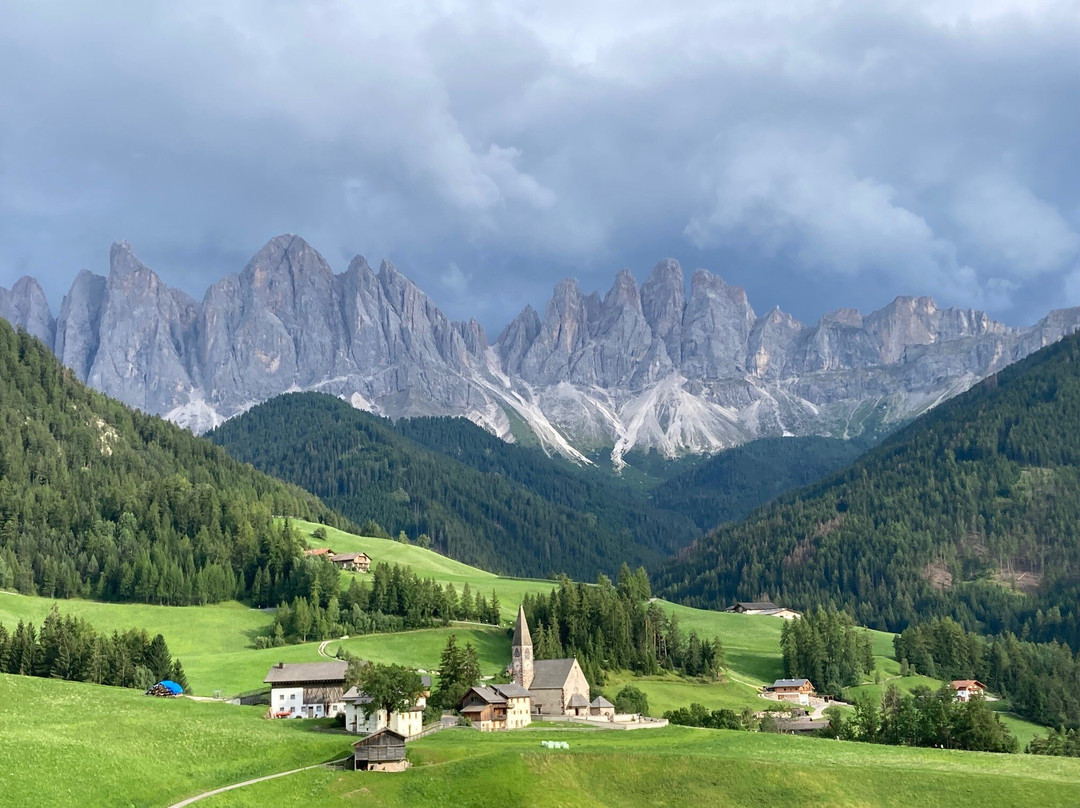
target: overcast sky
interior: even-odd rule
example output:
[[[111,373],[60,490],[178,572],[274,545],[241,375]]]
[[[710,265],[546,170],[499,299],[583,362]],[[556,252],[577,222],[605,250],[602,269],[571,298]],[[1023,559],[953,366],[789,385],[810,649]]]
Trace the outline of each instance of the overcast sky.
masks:
[[[872,310],[899,294],[931,294],[942,304],[980,307],[1013,324],[1029,324],[1053,307],[1080,305],[1080,2],[773,2],[441,2],[56,2],[0,3],[0,286],[32,273],[44,284],[55,312],[79,268],[106,273],[110,242],[127,238],[143,261],[196,298],[217,278],[240,269],[267,239],[284,231],[304,235],[340,273],[357,252],[374,264],[388,256],[454,318],[473,316],[496,332],[527,302],[541,308],[558,278],[576,276],[586,290],[606,290],[624,265],[642,281],[657,260],[670,256],[746,287],[759,314],[778,304],[807,322],[840,305]]]

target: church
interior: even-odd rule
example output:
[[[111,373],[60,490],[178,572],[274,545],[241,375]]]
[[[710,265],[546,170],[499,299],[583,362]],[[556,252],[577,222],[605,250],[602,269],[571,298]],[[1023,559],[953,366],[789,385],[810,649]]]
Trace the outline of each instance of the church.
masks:
[[[523,609],[520,605],[512,641],[511,673],[514,683],[529,691],[532,701],[532,711],[535,716],[550,715],[589,716],[590,688],[578,661],[574,659],[534,660],[532,638]]]

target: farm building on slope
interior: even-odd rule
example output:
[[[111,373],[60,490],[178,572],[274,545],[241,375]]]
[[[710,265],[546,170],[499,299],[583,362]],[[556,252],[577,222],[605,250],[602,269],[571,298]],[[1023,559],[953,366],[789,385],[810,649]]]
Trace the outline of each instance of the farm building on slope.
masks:
[[[467,691],[459,704],[459,712],[470,720],[473,726],[482,731],[496,731],[523,728],[531,723],[531,693],[516,683],[507,683],[488,686],[474,686]]]
[[[354,770],[400,772],[409,767],[406,757],[405,746],[406,737],[388,728],[384,728],[354,743],[354,749],[352,761]]]
[[[724,611],[749,615],[759,615],[777,617],[784,619],[797,619],[802,617],[801,613],[794,610],[778,606],[770,601],[760,601],[756,602],[738,602]]]
[[[271,686],[270,703],[270,714],[276,718],[310,718],[333,717],[344,712],[345,706],[343,699],[347,662],[338,660],[324,662],[308,663],[279,663],[272,667],[263,681]]]

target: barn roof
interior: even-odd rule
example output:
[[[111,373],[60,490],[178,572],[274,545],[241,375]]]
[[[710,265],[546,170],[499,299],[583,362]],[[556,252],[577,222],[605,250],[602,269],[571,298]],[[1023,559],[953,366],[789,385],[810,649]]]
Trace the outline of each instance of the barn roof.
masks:
[[[354,748],[368,746],[383,740],[387,739],[404,743],[407,737],[389,728],[383,728],[353,743]]]
[[[534,661],[534,675],[529,690],[561,689],[565,684],[576,660],[572,659],[538,660]]]
[[[307,663],[279,663],[271,668],[264,679],[264,683],[323,682],[344,682],[348,663],[340,659],[334,661]]]
[[[748,611],[756,611],[777,610],[780,608],[770,601],[760,601],[756,602],[737,602],[736,606]]]

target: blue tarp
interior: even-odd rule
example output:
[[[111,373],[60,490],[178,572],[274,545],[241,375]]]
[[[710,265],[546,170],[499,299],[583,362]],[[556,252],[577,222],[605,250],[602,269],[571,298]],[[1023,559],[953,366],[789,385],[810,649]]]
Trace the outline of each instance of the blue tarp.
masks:
[[[179,695],[183,693],[183,688],[176,683],[170,680],[164,680],[158,683],[166,688],[175,695]]]

